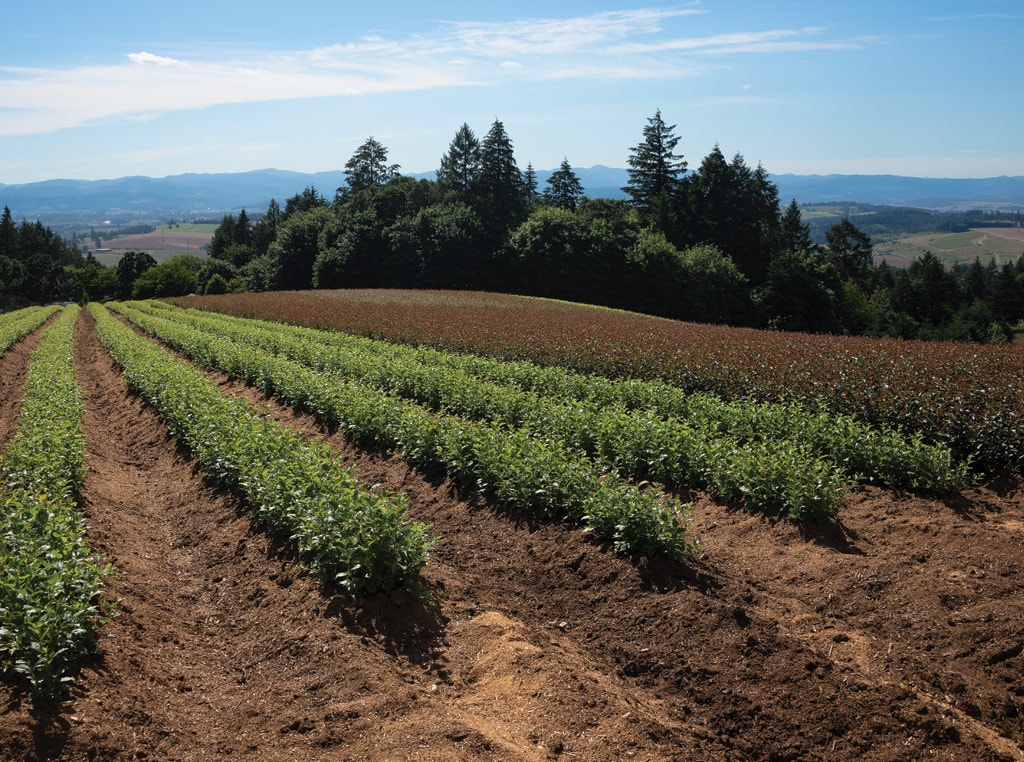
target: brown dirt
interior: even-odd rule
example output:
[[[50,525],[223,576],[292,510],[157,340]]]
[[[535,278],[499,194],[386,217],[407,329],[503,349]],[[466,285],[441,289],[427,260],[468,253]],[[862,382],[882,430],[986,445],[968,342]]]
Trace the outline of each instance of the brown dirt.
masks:
[[[414,518],[430,523],[439,541],[424,572],[432,604],[396,594],[357,600],[322,589],[296,568],[291,551],[254,528],[234,500],[209,486],[139,398],[127,394],[84,312],[75,352],[86,405],[89,468],[84,503],[93,545],[121,570],[107,590],[122,614],[108,625],[99,655],[84,667],[67,703],[38,709],[10,683],[0,684],[0,757],[7,759],[509,760],[624,760],[867,759],[1022,760],[1024,692],[1024,494],[1020,480],[992,484],[941,501],[868,488],[853,494],[840,522],[802,525],[735,511],[695,495],[692,527],[703,539],[703,555],[688,565],[617,557],[569,527],[535,523],[458,494],[444,479],[411,471],[400,459],[355,449],[339,436],[231,381],[222,385],[313,436],[325,436],[364,480],[406,493]]]
[[[27,374],[30,356],[39,343],[40,332],[36,331],[16,343],[0,356],[0,453],[5,452],[10,441],[15,433],[23,399],[23,390]]]

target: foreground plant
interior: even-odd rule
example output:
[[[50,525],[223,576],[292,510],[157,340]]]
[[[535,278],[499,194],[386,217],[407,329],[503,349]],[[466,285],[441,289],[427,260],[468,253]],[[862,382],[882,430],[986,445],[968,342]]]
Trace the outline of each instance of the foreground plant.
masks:
[[[423,525],[406,518],[407,501],[400,495],[378,492],[360,483],[334,456],[326,444],[308,440],[263,417],[244,402],[222,394],[214,382],[129,329],[99,305],[91,304],[88,309],[95,319],[101,340],[123,371],[128,386],[142,395],[158,412],[172,433],[188,446],[211,479],[242,496],[254,517],[277,535],[294,542],[300,557],[322,582],[335,583],[358,595],[399,588],[415,591],[432,541]]]
[[[31,360],[17,432],[2,462],[3,481],[0,497],[0,666],[27,679],[36,698],[55,699],[70,681],[82,658],[96,648],[97,632],[111,611],[99,603],[99,597],[111,568],[89,550],[84,522],[76,506],[85,473],[85,441],[81,428],[83,398],[75,380],[72,357],[73,329],[79,310],[71,305],[45,332]]]

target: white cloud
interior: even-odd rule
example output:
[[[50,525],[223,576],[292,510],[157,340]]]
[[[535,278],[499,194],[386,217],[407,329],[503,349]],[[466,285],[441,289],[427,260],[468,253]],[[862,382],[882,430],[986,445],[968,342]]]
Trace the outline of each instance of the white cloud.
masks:
[[[702,13],[694,8],[671,10],[647,9],[628,11],[612,11],[568,19],[527,19],[511,22],[451,22],[449,43],[463,50],[482,55],[539,54],[549,55],[592,51],[595,47],[641,34],[650,34],[662,31],[666,20],[677,17]]]
[[[181,63],[173,58],[159,56],[143,51],[138,53],[128,53],[128,59],[136,63],[162,65],[173,65]]]

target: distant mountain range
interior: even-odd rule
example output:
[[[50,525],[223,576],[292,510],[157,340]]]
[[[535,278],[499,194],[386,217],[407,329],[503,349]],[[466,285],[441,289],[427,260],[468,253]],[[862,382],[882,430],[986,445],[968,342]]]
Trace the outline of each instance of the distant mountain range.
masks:
[[[311,186],[330,199],[347,178],[342,171],[302,173],[271,169],[240,173],[186,174],[157,178],[136,176],[94,181],[57,179],[24,184],[0,185],[0,206],[8,206],[16,220],[120,216],[171,215],[184,218],[206,214],[215,216],[245,208],[252,213],[262,212],[273,197],[280,203]],[[795,198],[799,203],[850,202],[916,207],[937,210],[974,209],[1024,209],[1024,176],[977,179],[939,179],[881,175],[803,175],[783,174],[770,177],[778,185],[783,206]],[[599,165],[587,168],[573,168],[590,198],[625,198],[621,188],[628,183],[628,170]],[[554,170],[537,170],[540,189]],[[412,175],[418,178],[433,178],[434,172]]]

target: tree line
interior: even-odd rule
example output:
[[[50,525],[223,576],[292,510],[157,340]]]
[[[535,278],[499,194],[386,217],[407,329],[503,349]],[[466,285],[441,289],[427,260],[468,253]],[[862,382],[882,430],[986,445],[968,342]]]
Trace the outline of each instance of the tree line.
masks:
[[[520,170],[505,126],[496,118],[482,139],[465,123],[457,130],[439,164],[435,181],[403,176],[380,141],[368,137],[345,164],[346,183],[329,199],[313,186],[251,218],[246,210],[224,216],[213,235],[207,260],[185,254],[158,265],[148,255],[130,251],[110,273],[99,274],[96,261],[72,251],[62,255],[60,284],[68,298],[133,298],[233,291],[363,287],[478,289],[560,298],[640,311],[672,318],[791,330],[988,341],[1010,336],[1010,326],[1024,318],[1024,267],[1019,263],[999,267],[974,265],[949,272],[930,254],[903,271],[872,265],[872,239],[846,217],[826,230],[824,245],[815,245],[795,199],[783,209],[775,186],[762,166],[750,167],[740,153],[728,160],[716,145],[694,171],[677,149],[680,139],[658,110],[643,127],[641,140],[630,149],[627,199],[590,199],[566,158],[541,188],[532,165]],[[0,270],[0,292],[4,288],[6,270]]]

